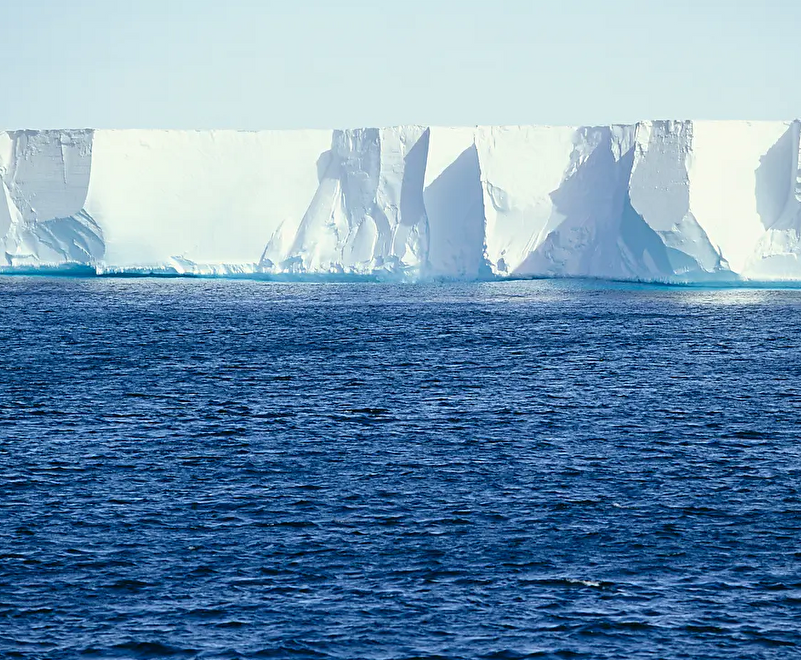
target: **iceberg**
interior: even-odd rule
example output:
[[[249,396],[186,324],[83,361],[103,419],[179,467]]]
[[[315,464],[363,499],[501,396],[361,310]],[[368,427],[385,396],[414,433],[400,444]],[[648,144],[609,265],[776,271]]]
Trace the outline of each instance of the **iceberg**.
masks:
[[[204,275],[367,276],[473,279],[539,277],[584,277],[658,282],[801,281],[801,120],[782,122],[647,121],[629,125],[570,127],[534,126],[484,126],[465,128],[417,126],[299,131],[24,130],[0,132],[0,268],[5,272],[82,267],[96,273],[163,273]]]

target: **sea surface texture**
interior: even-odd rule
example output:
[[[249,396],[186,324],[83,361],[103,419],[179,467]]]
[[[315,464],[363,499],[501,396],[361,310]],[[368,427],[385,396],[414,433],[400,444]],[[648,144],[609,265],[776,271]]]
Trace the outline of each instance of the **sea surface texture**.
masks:
[[[801,290],[709,289],[544,281],[467,284],[294,284],[251,281],[10,277],[0,281],[0,658],[293,658],[336,659],[487,658],[777,658],[801,657]]]

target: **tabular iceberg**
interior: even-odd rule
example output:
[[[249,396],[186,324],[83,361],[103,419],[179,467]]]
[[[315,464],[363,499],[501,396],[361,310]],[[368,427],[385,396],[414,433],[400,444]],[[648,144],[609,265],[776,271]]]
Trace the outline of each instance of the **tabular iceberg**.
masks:
[[[584,277],[671,282],[754,280],[801,280],[801,120],[782,122],[658,121],[599,127],[554,127],[538,126],[457,128],[411,126],[324,131],[186,131],[86,130],[12,131],[0,133],[0,267],[7,271],[82,265],[101,273],[122,272],[400,275],[407,278]]]

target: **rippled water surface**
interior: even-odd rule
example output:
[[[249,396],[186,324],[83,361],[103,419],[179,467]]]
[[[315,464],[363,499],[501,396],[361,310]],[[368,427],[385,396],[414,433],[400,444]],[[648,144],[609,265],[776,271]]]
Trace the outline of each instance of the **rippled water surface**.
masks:
[[[710,290],[540,281],[461,285],[283,284],[250,281],[17,278],[0,279],[0,658],[498,658],[801,658],[801,290]]]

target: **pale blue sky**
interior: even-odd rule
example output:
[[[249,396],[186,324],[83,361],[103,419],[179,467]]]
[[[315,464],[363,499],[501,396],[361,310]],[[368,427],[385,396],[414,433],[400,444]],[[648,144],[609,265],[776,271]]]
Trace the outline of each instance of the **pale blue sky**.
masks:
[[[330,1],[309,0],[0,0],[0,56],[3,90],[0,118],[2,128],[40,127],[295,128],[416,123],[446,125],[551,123],[566,124],[628,122],[643,118],[708,118],[787,119],[801,116],[801,11],[796,0],[495,0]]]

